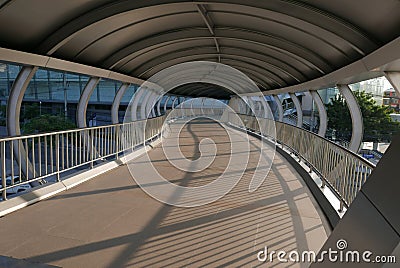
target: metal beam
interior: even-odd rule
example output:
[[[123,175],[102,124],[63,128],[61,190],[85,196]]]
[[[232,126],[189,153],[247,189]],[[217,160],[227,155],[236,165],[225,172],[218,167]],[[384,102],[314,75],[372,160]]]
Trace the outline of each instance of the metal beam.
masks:
[[[77,124],[79,128],[83,128],[87,127],[86,116],[88,103],[93,92],[93,91],[97,85],[99,83],[100,79],[99,77],[91,77],[87,83],[80,97],[79,102],[77,106],[76,116],[77,122]]]
[[[167,98],[164,104],[164,114],[168,113],[167,112],[167,105],[172,96],[167,96]]]
[[[277,95],[273,95],[273,97],[276,103],[278,110],[278,121],[283,122],[284,110],[283,112],[282,102],[278,96]]]
[[[205,98],[203,96],[201,99],[201,107],[200,105],[201,109],[201,113],[204,114],[204,108],[203,110],[205,102]]]
[[[197,9],[206,25],[210,32],[213,37],[215,35],[214,30],[214,24],[210,17],[209,18],[208,13],[204,5],[200,4],[198,4],[196,5]]]
[[[272,118],[271,118],[268,116],[269,114],[268,104],[267,103],[264,96],[261,96],[259,97],[264,111],[264,118],[265,118],[274,119]]]
[[[193,113],[193,105],[195,98],[192,98],[190,102],[190,114],[194,116],[196,115]]]
[[[178,105],[181,111],[182,118],[183,116],[184,118],[186,114],[184,109],[186,97],[182,97],[182,100],[179,105]]]
[[[95,67],[70,61],[42,55],[32,53],[28,53],[23,51],[18,51],[5,48],[0,48],[0,57],[2,61],[10,62],[25,66],[35,66],[41,68],[52,69],[67,72],[77,73],[89,76],[94,76],[103,78],[108,79],[120,81],[125,83],[140,84],[144,82],[144,80],[135,77],[112,71],[105,69]]]
[[[197,8],[202,18],[210,32],[211,36],[215,38],[213,38],[217,52],[218,62],[221,62],[220,47],[218,40],[215,36],[214,28],[215,26],[212,20],[208,14],[208,12],[205,6],[205,5],[200,4],[196,4]]]
[[[37,50],[43,54],[51,54],[55,52],[79,33],[100,21],[105,21],[114,17],[136,9],[147,7],[162,7],[162,4],[156,3],[152,1],[130,1],[118,0],[110,4],[100,5],[83,14],[80,14],[76,17],[71,19],[65,24],[41,42],[41,47]],[[300,8],[310,16],[317,17],[323,26],[329,23],[333,25],[327,29],[325,26],[324,30],[339,37],[342,36],[350,36],[361,39],[360,44],[364,43],[369,44],[373,38],[365,33],[354,27],[349,23],[331,13],[318,9],[314,6],[303,3],[289,1],[287,2],[282,2],[282,6],[279,10],[280,13],[285,14],[289,16],[293,16],[293,12]],[[228,3],[272,11],[277,10],[273,3],[268,4],[266,1],[247,1],[244,5],[243,1],[235,0],[225,1]],[[183,4],[186,1],[174,1],[169,3]],[[297,15],[298,20],[306,20]],[[321,28],[322,27],[314,23],[313,26]],[[190,0],[186,3],[193,3]],[[346,41],[350,39],[347,37]]]
[[[301,104],[297,96],[293,93],[289,93],[290,96],[296,108],[297,116],[297,122],[296,126],[300,128],[302,128],[303,122],[303,113]]]
[[[318,135],[322,137],[325,137],[326,132],[327,128],[327,121],[328,121],[326,109],[324,104],[318,92],[316,91],[309,91],[317,106],[319,113],[319,128]]]
[[[149,115],[149,111],[147,107],[148,102],[151,96],[155,93],[147,89],[141,103],[140,114],[140,120],[148,119],[147,118],[148,113]]]
[[[229,40],[235,40],[244,41],[249,43],[253,43],[268,47],[290,55],[295,58],[300,59],[305,64],[324,74],[334,70],[334,66],[331,66],[324,58],[300,44],[294,43],[288,40],[265,34],[258,32],[250,31],[247,29],[230,27],[229,30],[223,29],[217,29],[215,30],[217,38],[229,42]],[[210,39],[215,39],[209,36],[209,30],[190,27],[188,28],[184,28],[174,31],[170,31],[151,36],[136,42],[129,44],[118,51],[116,51],[106,58],[102,65],[103,66],[118,70],[122,64],[122,66],[132,59],[130,55],[135,54],[140,55],[140,52],[147,49],[152,46],[163,44],[165,45],[181,41],[188,41]]]
[[[258,70],[259,74],[263,74],[264,70],[277,77],[281,80],[280,85],[292,83],[297,83],[305,80],[304,76],[299,76],[288,71],[287,70],[268,61],[267,60],[268,57],[263,57],[262,55],[252,54],[244,52],[243,54],[227,53],[203,53],[197,51],[189,54],[187,52],[183,55],[178,54],[174,54],[168,55],[164,58],[160,57],[153,61],[147,62],[131,72],[135,74],[140,77],[150,76],[149,74],[157,73],[158,71],[163,69],[167,66],[175,65],[175,64],[179,59],[179,62],[184,62],[192,60],[197,60],[205,58],[211,58],[219,55],[223,57],[224,61],[229,61],[229,60],[256,64],[257,69],[262,69]]]
[[[7,130],[9,136],[17,136],[21,134],[20,129],[20,111],[23,98],[26,90],[31,80],[35,74],[38,69],[38,67],[31,66],[27,66],[22,68],[13,84],[11,91],[10,91],[7,103]]]
[[[175,98],[172,104],[172,107],[170,108],[174,109],[176,107],[176,103],[179,99],[179,97],[175,96]]]
[[[157,111],[157,115],[155,116],[161,116],[161,103],[165,96],[163,96],[158,100]]]
[[[361,111],[355,96],[348,85],[337,85],[341,94],[345,99],[350,112],[351,117],[352,121],[352,135],[350,143],[348,149],[356,153],[359,151],[363,137],[363,119]]]
[[[302,80],[307,80],[307,75],[303,72],[305,67],[309,70],[311,70],[311,68],[305,66],[300,67],[298,66],[304,64],[303,62],[293,57],[290,57],[284,53],[248,42],[243,44],[247,47],[241,47],[236,44],[224,45],[224,49],[225,53],[245,56],[249,55],[255,58],[261,59],[266,62],[279,66],[279,68],[287,71]],[[137,56],[131,61],[129,61],[129,65],[136,66],[133,68],[128,68],[126,63],[125,67],[129,73],[140,73],[137,67],[147,64],[151,66],[159,64],[159,59],[164,59],[170,55],[190,55],[194,53],[199,54],[198,51],[209,53],[214,51],[215,47],[208,44],[195,46],[191,45],[182,49],[180,41],[174,46],[170,44],[171,50],[163,46],[148,50]],[[178,45],[179,49],[175,49],[176,45]],[[316,71],[314,74],[319,75]],[[277,54],[282,57],[277,57]]]
[[[149,114],[151,114],[151,117],[156,117],[156,108],[157,100],[158,100],[160,95],[157,92],[155,96],[154,96],[152,100],[150,100],[149,105],[150,105],[149,108]]]
[[[20,114],[21,106],[25,92],[31,80],[35,74],[39,67],[31,66],[26,66],[21,69],[13,85],[8,97],[7,104],[7,114],[6,116],[8,136],[16,136],[21,135],[20,128]],[[33,170],[32,165],[28,158],[25,150],[24,145],[14,141],[13,148],[14,156],[21,168],[21,172],[24,174],[27,179],[34,178]],[[39,182],[33,182],[31,186],[36,186],[42,183]],[[26,170],[28,170],[28,174],[26,174]]]
[[[130,110],[131,115],[131,119],[132,121],[136,121],[137,120],[138,106],[140,100],[143,94],[146,93],[145,89],[141,87],[140,87],[138,91],[135,93],[133,101],[131,107],[131,112]]]
[[[270,85],[270,81],[273,81],[277,85],[281,87],[291,83],[295,83],[295,79],[285,80],[282,76],[288,74],[285,74],[264,62],[256,59],[252,59],[244,57],[238,58],[225,56],[223,59],[222,63],[229,65],[241,66],[244,73],[248,69],[252,70],[258,73],[260,77],[264,77],[269,80],[269,81],[265,80],[264,78],[259,78],[263,80],[266,85]],[[204,55],[193,55],[177,58],[172,59],[153,67],[145,72],[140,74],[140,76],[151,76],[154,74],[171,66],[191,61],[204,60]],[[213,58],[211,54],[209,59]]]
[[[119,109],[120,103],[127,89],[129,88],[130,84],[126,83],[123,83],[117,92],[114,98],[112,105],[111,112],[111,116],[112,124],[118,124],[119,122]]]

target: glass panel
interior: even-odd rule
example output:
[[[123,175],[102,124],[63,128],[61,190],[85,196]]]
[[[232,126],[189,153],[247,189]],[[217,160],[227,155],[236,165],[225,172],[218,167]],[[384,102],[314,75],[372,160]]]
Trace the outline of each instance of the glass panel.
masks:
[[[131,85],[126,91],[123,97],[122,96],[121,104],[126,105],[128,105],[133,97],[134,93],[137,91],[138,87],[137,85]]]
[[[112,103],[114,99],[116,91],[121,87],[122,83],[108,80],[101,80],[99,84],[99,93],[98,91],[99,97],[99,101],[105,103]]]
[[[39,69],[36,73],[34,78],[34,82],[36,86],[37,90],[37,97],[38,99],[43,101],[48,100],[50,99],[49,82],[48,75],[48,71]],[[25,96],[27,95],[26,93]]]
[[[69,101],[78,102],[80,97],[81,91],[80,75],[70,74],[66,74],[66,82],[67,100]]]

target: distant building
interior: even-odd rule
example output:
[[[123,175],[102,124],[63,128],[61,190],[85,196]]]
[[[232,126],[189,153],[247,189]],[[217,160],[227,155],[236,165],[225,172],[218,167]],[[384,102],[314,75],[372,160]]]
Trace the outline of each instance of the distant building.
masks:
[[[326,88],[328,89],[320,90],[318,91],[324,104],[328,104],[331,103],[331,99],[335,99],[338,94],[339,94],[339,90],[336,88]]]
[[[383,96],[383,106],[387,106],[393,109],[397,112],[399,112],[400,110],[400,99],[397,93],[394,89],[387,89],[389,90],[385,90]]]
[[[351,86],[353,91],[364,91],[364,92],[372,94],[373,99],[375,100],[378,105],[383,105],[383,95],[384,91],[385,77],[380,77],[368,80],[358,83],[354,84]]]

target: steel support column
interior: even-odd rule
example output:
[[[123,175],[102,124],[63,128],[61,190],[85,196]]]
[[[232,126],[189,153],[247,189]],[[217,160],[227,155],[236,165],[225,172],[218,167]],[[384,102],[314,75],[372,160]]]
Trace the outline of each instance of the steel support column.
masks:
[[[6,117],[8,136],[17,136],[21,134],[20,129],[20,112],[23,99],[26,90],[31,80],[35,74],[39,67],[32,66],[22,67],[11,89],[7,103],[7,112]],[[29,177],[25,172],[28,166],[30,174],[34,175],[32,165],[28,159],[28,161],[24,160],[27,159],[25,150],[24,145],[19,146],[18,142],[14,142],[13,147],[14,156],[21,168],[21,172],[24,174],[27,179],[29,179],[34,176]],[[40,182],[34,182],[30,185],[35,186],[40,185]]]
[[[150,106],[149,107],[149,113],[151,114],[151,118],[153,118],[157,116],[156,114],[157,104],[158,99],[159,101],[160,95],[161,94],[156,93],[154,97],[152,99],[150,103],[149,101]]]
[[[171,98],[171,96],[168,96],[164,104],[164,112],[166,115],[167,111],[167,105],[169,101]]]
[[[112,105],[111,112],[111,116],[112,124],[118,124],[119,122],[119,109],[120,103],[127,89],[129,88],[130,84],[126,83],[123,83],[117,92],[114,98]]]
[[[351,117],[352,121],[352,135],[350,143],[348,149],[356,153],[359,151],[363,136],[363,120],[361,111],[356,98],[348,85],[337,85],[341,94],[345,99],[350,112]]]
[[[86,116],[87,109],[88,103],[92,94],[93,91],[101,79],[97,77],[93,77],[91,78],[90,78],[85,87],[80,97],[78,105],[76,114],[77,122],[79,128],[83,128],[87,127]]]
[[[253,100],[252,97],[247,96],[243,97],[246,98],[248,107],[249,107],[251,117],[252,116],[254,115],[255,117],[256,115],[255,105]]]
[[[233,103],[233,108],[235,112],[240,114],[241,110],[240,112],[240,99],[238,97],[234,97],[233,99],[232,97]]]
[[[131,105],[130,111],[131,115],[131,120],[133,121],[137,121],[138,105],[142,96],[145,92],[145,90],[144,89],[140,87],[138,91],[135,93],[133,101]]]
[[[269,112],[268,108],[268,105],[266,101],[264,96],[260,96],[262,97],[259,97],[264,111],[264,118],[268,118],[268,113],[269,115],[268,110]]]
[[[149,99],[154,93],[147,89],[144,94],[142,101],[140,105],[141,105],[140,110],[140,120],[146,119],[148,114],[148,110],[147,106]]]
[[[239,100],[240,109],[240,113],[243,114],[247,114],[247,105],[243,98],[244,98],[246,97],[241,97]]]
[[[192,97],[190,104],[191,102],[190,107],[190,114],[194,116],[196,115],[193,113],[193,104],[195,99],[193,98]]]
[[[147,110],[148,108],[148,112],[146,113],[149,119],[150,118],[156,117],[156,104],[158,99],[160,95],[156,92],[155,91],[153,95],[149,100]]]
[[[9,136],[17,136],[21,134],[20,129],[20,111],[23,98],[26,90],[31,80],[39,67],[29,66],[27,67],[23,67],[19,73],[11,89],[7,103],[7,130]]]
[[[282,105],[282,101],[280,99],[277,95],[273,95],[275,101],[278,109],[278,121],[282,122],[283,120],[284,113]]]
[[[185,109],[184,107],[186,103],[185,104],[186,99],[184,96],[183,99],[180,105],[180,106],[182,113],[182,117],[185,117],[186,115],[184,108]]]
[[[176,103],[179,99],[179,97],[175,96],[174,100],[171,107],[173,109],[175,109],[176,105]]]
[[[296,126],[300,128],[302,128],[303,122],[303,114],[301,104],[298,98],[295,94],[296,93],[289,93],[289,95],[291,98],[296,108],[297,116],[297,122]]]
[[[311,91],[309,91],[317,106],[319,113],[319,128],[318,135],[322,137],[325,137],[326,132],[327,128],[327,114],[324,103],[323,102],[318,92],[313,90]]]
[[[161,103],[165,96],[163,96],[159,99],[157,107],[157,116],[161,116]]]

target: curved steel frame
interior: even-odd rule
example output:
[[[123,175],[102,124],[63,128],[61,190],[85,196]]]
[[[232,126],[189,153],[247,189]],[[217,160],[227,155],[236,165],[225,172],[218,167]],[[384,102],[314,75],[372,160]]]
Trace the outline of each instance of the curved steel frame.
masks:
[[[123,83],[117,92],[115,96],[112,104],[111,113],[111,118],[112,124],[118,124],[119,122],[119,117],[118,112],[119,114],[119,109],[120,103],[127,89],[129,88],[130,84],[126,83]]]
[[[350,112],[351,117],[352,121],[352,135],[351,140],[349,146],[349,150],[350,150],[356,153],[359,151],[363,137],[363,119],[361,111],[356,98],[348,85],[338,85],[339,90],[342,95],[345,99]]]
[[[282,122],[283,121],[284,113],[282,105],[282,101],[280,99],[278,95],[273,95],[273,97],[276,103],[278,110],[278,121]]]
[[[133,101],[131,101],[131,109],[130,107],[131,119],[132,121],[136,121],[137,120],[138,106],[140,100],[142,96],[145,92],[144,88],[139,88],[139,89],[136,93],[133,98]]]
[[[35,74],[39,67],[30,66],[26,66],[21,69],[11,89],[7,103],[7,130],[9,136],[17,136],[21,134],[20,129],[20,111],[23,98],[26,90],[31,80]]]
[[[167,112],[167,107],[168,103],[172,97],[173,96],[167,96],[167,97],[164,104],[164,114],[168,113]]]
[[[39,67],[30,66],[26,66],[21,69],[11,89],[7,103],[7,114],[6,116],[8,136],[18,136],[21,134],[20,129],[20,113],[22,101],[26,90],[31,80],[35,74]],[[29,179],[29,174],[35,175],[33,171],[32,165],[28,159],[27,154],[23,145],[19,143],[14,143],[13,148],[13,152],[16,157],[15,157],[21,168],[21,170],[25,177]],[[2,198],[6,199],[6,195],[4,193]],[[38,182],[33,182],[34,185]]]
[[[298,98],[295,94],[296,93],[289,93],[289,95],[291,98],[295,106],[297,114],[297,122],[296,126],[302,128],[303,122],[303,113],[301,104]]]
[[[97,77],[91,77],[87,83],[82,93],[81,94],[77,107],[76,116],[77,120],[77,124],[79,128],[83,128],[87,127],[86,116],[88,103],[93,92],[93,91],[101,79]]]
[[[324,103],[323,102],[318,92],[316,91],[309,91],[317,106],[319,113],[319,128],[318,135],[324,138],[327,130],[327,120],[328,122],[327,114]]]

